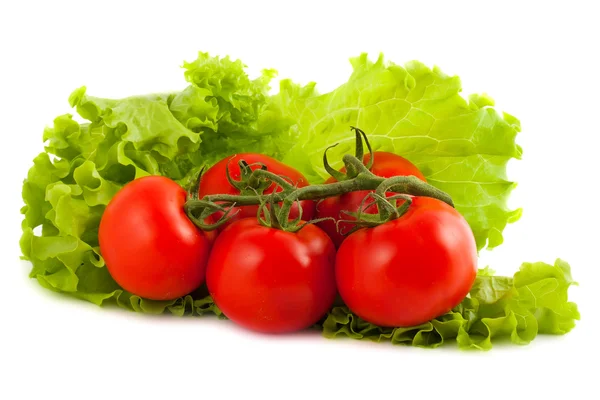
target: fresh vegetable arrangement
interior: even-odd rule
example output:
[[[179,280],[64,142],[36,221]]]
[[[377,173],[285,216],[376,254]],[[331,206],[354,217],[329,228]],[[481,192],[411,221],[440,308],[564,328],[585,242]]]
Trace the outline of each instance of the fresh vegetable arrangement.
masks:
[[[313,83],[303,86],[282,79],[278,95],[268,94],[275,71],[266,69],[258,79],[250,80],[241,62],[200,53],[196,61],[183,64],[188,85],[183,91],[117,99],[89,97],[83,87],[73,92],[68,101],[88,123],[77,123],[70,114],[60,116],[44,132],[45,151],[36,157],[23,186],[23,234],[20,242],[24,258],[33,264],[31,274],[43,287],[103,305],[106,301],[134,311],[180,315],[212,313],[258,332],[281,333],[316,327],[327,337],[340,336],[432,347],[454,340],[462,348],[490,349],[494,339],[505,337],[518,344],[527,344],[539,334],[563,334],[571,330],[579,316],[577,306],[566,297],[573,282],[567,262],[524,263],[513,277],[496,276],[489,268],[477,269],[478,251],[501,245],[504,226],[519,219],[521,211],[508,209],[507,200],[515,184],[506,177],[506,162],[521,155],[521,148],[514,142],[521,125],[515,117],[497,112],[490,97],[474,95],[467,100],[460,95],[460,81],[415,61],[402,66],[383,61],[370,62],[365,54],[351,60],[354,70],[348,82],[331,92],[319,95]]]

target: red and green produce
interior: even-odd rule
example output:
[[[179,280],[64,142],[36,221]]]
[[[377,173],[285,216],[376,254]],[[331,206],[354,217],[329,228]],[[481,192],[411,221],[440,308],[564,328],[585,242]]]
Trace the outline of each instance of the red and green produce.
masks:
[[[317,203],[317,218],[333,218],[333,220],[326,220],[319,223],[320,227],[327,232],[332,239],[337,248],[339,247],[345,238],[344,234],[348,232],[352,229],[352,224],[343,222],[336,224],[336,221],[343,220],[352,220],[352,217],[343,212],[357,212],[362,204],[363,200],[371,191],[355,191],[352,192],[324,199]],[[395,176],[414,176],[426,182],[426,179],[416,166],[406,159],[398,155],[387,152],[373,152],[373,164],[369,169],[372,173],[378,176],[387,178]],[[369,164],[371,158],[371,154],[365,154],[363,161],[365,165]],[[364,211],[368,213],[374,213],[378,210],[374,207],[370,207]],[[334,177],[330,177],[325,183],[329,184],[337,181]],[[340,170],[343,173],[347,172],[345,167]],[[372,203],[372,201],[367,201],[365,205]]]
[[[528,344],[539,334],[563,334],[572,330],[580,316],[576,304],[568,301],[568,290],[574,283],[566,261],[523,263],[513,276],[497,276],[488,268],[476,270],[477,253],[502,245],[505,226],[518,220],[522,212],[507,205],[515,183],[507,177],[508,161],[521,158],[522,150],[516,141],[521,125],[516,117],[496,109],[489,95],[462,96],[460,79],[415,61],[400,65],[379,58],[373,61],[364,54],[351,59],[352,73],[346,82],[328,93],[319,93],[314,83],[299,85],[288,79],[281,80],[276,95],[270,92],[275,70],[263,70],[259,77],[249,78],[241,61],[199,53],[197,59],[183,64],[186,85],[182,90],[114,99],[93,97],[82,86],[68,97],[74,114],[59,115],[43,133],[44,150],[36,156],[23,184],[22,258],[32,264],[30,275],[45,288],[100,305],[111,303],[132,311],[156,314],[199,315],[210,313],[262,332],[287,332],[312,326],[330,338],[339,336],[433,348],[452,341],[461,348],[490,349],[497,340],[509,339],[514,344]],[[373,166],[349,130],[353,125],[363,129],[374,152]],[[325,150],[330,164],[322,162]]]
[[[237,185],[242,184],[242,170],[238,164],[241,160],[246,162],[250,171],[266,167],[270,172],[285,177],[290,183],[299,187],[303,187],[309,184],[307,179],[298,171],[269,156],[255,153],[243,153],[223,158],[201,175],[199,186],[198,195],[201,198],[208,195],[221,194],[228,194],[235,195],[240,194],[240,189],[233,186],[228,177]],[[231,217],[221,228],[235,221],[248,217],[257,217],[258,205],[234,207],[231,212]],[[302,201],[299,205],[295,203],[289,217],[294,218],[299,216],[298,206],[302,207],[302,220],[309,220],[313,218],[315,211],[314,201]],[[262,190],[265,195],[283,189],[274,183]],[[224,212],[216,212],[211,215],[209,222],[215,223],[223,216]],[[250,195],[254,195],[254,190],[258,189],[260,182],[254,182],[256,187],[250,186],[244,190]]]

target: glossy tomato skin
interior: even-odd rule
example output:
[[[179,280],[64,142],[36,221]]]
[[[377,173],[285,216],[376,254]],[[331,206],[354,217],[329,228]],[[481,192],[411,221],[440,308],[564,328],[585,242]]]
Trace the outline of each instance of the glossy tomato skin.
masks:
[[[315,225],[308,225],[295,234],[260,225],[254,217],[237,221],[226,228],[217,238],[212,251],[207,269],[207,287],[216,304],[230,320],[248,329],[265,333],[286,333],[308,328],[324,316],[333,304],[336,294],[334,266],[335,260],[335,249],[329,237]]]
[[[408,176],[412,175],[426,182],[425,177],[417,167],[406,159],[393,153],[385,152],[373,152],[374,160],[370,171],[375,175],[386,178],[397,176]],[[324,218],[329,217],[337,220],[342,219],[352,219],[352,217],[342,214],[341,211],[357,212],[363,200],[371,191],[356,191],[339,196],[331,197],[318,202],[316,208],[317,218]],[[335,222],[327,220],[318,224],[332,239],[337,248],[339,247],[346,237],[342,234],[349,231],[354,225],[350,223],[339,223],[340,232],[339,233]],[[377,212],[377,208],[374,205],[365,211],[372,214]],[[364,155],[364,164],[368,163],[370,159],[370,154]],[[335,178],[331,177],[325,183],[331,183],[336,182]],[[374,201],[371,200],[364,204],[372,203]],[[341,172],[345,172],[345,168],[342,168]]]
[[[167,300],[174,299],[192,292],[204,282],[206,269],[212,238],[197,228],[185,215],[183,207],[187,195],[184,189],[168,178],[159,176],[150,176],[137,179],[125,185],[109,203],[101,219],[99,230],[100,250],[109,272],[115,281],[124,289],[141,297],[154,300]]]
[[[216,194],[227,194],[236,195],[240,192],[227,181],[226,169],[228,169],[231,176],[234,180],[239,181],[241,173],[238,163],[241,160],[245,160],[248,164],[261,163],[267,166],[268,171],[287,177],[295,184],[299,187],[303,187],[309,184],[307,179],[297,170],[273,158],[266,155],[254,153],[242,153],[226,157],[214,165],[203,174],[200,181],[199,190],[199,197]],[[249,217],[256,217],[259,206],[240,206],[235,209],[240,211],[226,224],[218,230],[221,230],[231,223],[238,220]],[[302,209],[302,219],[307,221],[313,218],[315,213],[315,202],[307,200],[300,202]],[[298,205],[295,203],[291,210],[290,218],[295,219],[298,215]],[[266,194],[272,193],[276,188],[278,192],[282,189],[274,184],[263,192]],[[216,222],[223,213],[215,213],[212,217],[212,222]],[[252,166],[253,170],[259,169],[261,166]]]
[[[336,261],[336,278],[339,292],[346,305],[356,314],[367,321],[380,326],[393,327],[408,327],[426,322],[447,312],[460,303],[468,293],[475,279],[477,271],[477,248],[471,229],[463,217],[453,208],[438,200],[425,197],[414,197],[408,212],[400,218],[374,228],[361,229],[348,236],[338,250]]]

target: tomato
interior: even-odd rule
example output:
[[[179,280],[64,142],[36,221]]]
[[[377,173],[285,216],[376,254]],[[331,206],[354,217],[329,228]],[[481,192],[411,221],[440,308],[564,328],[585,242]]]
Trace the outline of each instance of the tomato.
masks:
[[[332,305],[336,296],[334,265],[335,261],[335,248],[327,234],[314,225],[307,225],[298,232],[294,233],[263,226],[254,218],[246,218],[233,223],[221,232],[215,242],[207,268],[207,287],[216,304],[230,320],[248,329],[265,333],[282,333],[300,330],[310,327],[326,314]]]
[[[404,158],[393,153],[385,152],[373,152],[374,159],[373,164],[370,170],[374,174],[381,177],[387,178],[395,176],[408,176],[412,175],[426,182],[425,177],[414,164]],[[323,218],[330,217],[336,220],[343,219],[352,219],[352,217],[342,214],[341,211],[357,212],[363,200],[371,191],[357,191],[337,196],[328,198],[318,202],[316,208],[317,218]],[[345,239],[344,233],[349,231],[354,225],[350,223],[339,223],[339,233],[335,223],[331,220],[325,220],[318,224],[332,239],[337,248]],[[367,213],[377,213],[377,208],[374,205],[366,210]],[[370,159],[370,154],[365,154],[364,159],[365,166]],[[331,183],[336,182],[335,178],[331,177],[324,183]],[[364,204],[373,203],[371,200]],[[345,172],[345,168],[342,168],[341,172]]]
[[[473,234],[465,219],[452,207],[436,199],[424,197],[414,197],[407,213],[397,219],[372,228],[363,228],[349,235],[339,248],[336,260],[336,278],[339,292],[346,305],[356,314],[367,321],[380,326],[393,327],[405,327],[421,324],[445,313],[460,303],[468,293],[475,279],[477,271],[477,249]]]
[[[121,287],[138,296],[155,300],[171,300],[190,293],[203,283],[212,238],[196,227],[187,217],[183,208],[187,195],[185,190],[167,177],[149,176],[137,179],[125,185],[110,201],[102,217],[99,228],[99,238],[100,250],[110,274]]]
[[[230,176],[235,180],[240,180],[241,173],[238,163],[242,159],[249,164],[260,163],[264,164],[270,172],[289,178],[290,181],[298,187],[303,187],[309,184],[307,179],[300,172],[293,168],[284,164],[273,158],[265,155],[254,153],[243,153],[227,157],[215,164],[202,175],[200,182],[198,195],[201,198],[207,195],[222,194],[228,194],[235,195],[241,193],[227,181],[226,168],[228,168]],[[233,222],[248,217],[256,217],[258,210],[258,205],[236,207],[235,210],[239,210],[236,215],[219,229],[220,231]],[[315,202],[308,200],[300,202],[302,209],[302,219],[307,221],[313,218],[315,213]],[[296,203],[292,207],[289,218],[293,219],[297,218],[299,210]],[[264,191],[264,194],[272,193],[276,188],[278,193],[282,188],[274,184]],[[223,214],[218,212],[211,216],[211,222],[216,222]],[[251,167],[253,171],[261,167],[257,165]]]

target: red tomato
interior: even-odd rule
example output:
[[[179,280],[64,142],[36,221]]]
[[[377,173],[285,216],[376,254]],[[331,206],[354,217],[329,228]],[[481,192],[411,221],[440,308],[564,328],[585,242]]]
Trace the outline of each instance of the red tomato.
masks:
[[[281,333],[301,330],[309,327],[323,317],[333,304],[336,294],[334,266],[335,260],[335,249],[329,237],[315,225],[307,225],[296,234],[260,225],[255,218],[246,218],[230,225],[217,237],[207,266],[207,287],[216,304],[229,319],[246,328],[265,333]]]
[[[206,265],[212,241],[188,219],[183,208],[186,198],[186,191],[170,179],[158,176],[149,176],[134,180],[123,187],[109,203],[101,219],[99,230],[99,238],[100,250],[110,274],[121,287],[138,296],[155,300],[167,300],[174,299],[192,292],[204,282]]]
[[[373,228],[363,228],[349,235],[339,248],[336,260],[336,276],[339,293],[347,306],[360,317],[376,325],[390,327],[406,327],[421,324],[445,313],[460,303],[468,293],[475,279],[477,271],[477,253],[476,244],[471,230],[465,219],[453,208],[439,200],[425,197],[414,197],[407,213],[397,219]]]
[[[374,161],[370,171],[375,175],[386,178],[397,176],[408,176],[412,175],[426,182],[425,177],[414,164],[404,158],[393,153],[385,152],[374,152]],[[339,196],[327,198],[317,203],[316,210],[318,218],[330,217],[336,220],[343,219],[351,219],[353,218],[341,213],[341,211],[357,212],[363,200],[371,191],[356,191]],[[324,230],[332,239],[337,248],[339,247],[346,237],[341,234],[349,231],[354,225],[350,223],[339,223],[339,233],[335,222],[328,220],[319,222],[318,226]],[[366,210],[367,213],[377,213],[377,208],[374,205]],[[368,163],[370,159],[370,154],[364,155],[364,164]],[[331,183],[336,182],[335,178],[331,177],[324,183]],[[341,172],[345,172],[345,168],[342,168]],[[371,199],[366,205],[372,203]]]
[[[231,177],[235,180],[240,180],[240,169],[238,163],[239,160],[245,160],[248,164],[261,163],[267,166],[268,171],[289,178],[291,182],[299,187],[303,187],[309,185],[308,181],[300,172],[293,168],[284,164],[273,158],[265,155],[254,153],[243,153],[227,157],[215,164],[202,175],[199,187],[199,197],[216,194],[228,194],[235,195],[241,193],[227,181],[226,168],[228,168]],[[235,207],[239,212],[229,222],[222,226],[219,230],[223,229],[234,221],[249,217],[256,217],[258,210],[258,206],[245,206]],[[302,208],[302,219],[308,221],[314,217],[315,209],[315,202],[308,200],[300,201]],[[282,191],[281,187],[274,184],[263,192],[266,194],[272,193],[277,187],[277,192]],[[295,219],[298,215],[298,205],[294,204],[291,210],[290,218]],[[216,222],[223,213],[215,213],[211,216],[212,222]],[[260,169],[260,166],[252,166],[252,170]]]

